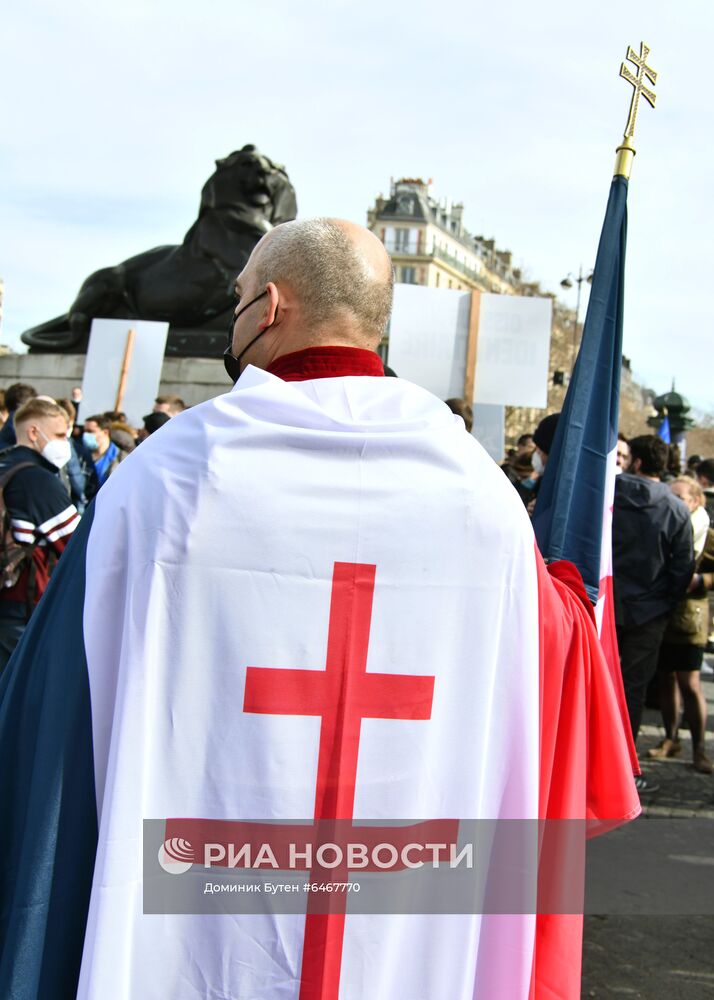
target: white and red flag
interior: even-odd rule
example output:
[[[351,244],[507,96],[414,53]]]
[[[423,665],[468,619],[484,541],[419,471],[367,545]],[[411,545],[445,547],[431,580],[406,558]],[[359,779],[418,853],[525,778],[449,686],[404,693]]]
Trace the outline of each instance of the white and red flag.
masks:
[[[249,1000],[438,1000],[576,998],[579,984],[581,918],[529,913],[351,913],[349,897],[339,911],[318,913],[306,897],[301,913],[144,913],[143,819],[290,826],[301,821],[373,824],[475,820],[577,819],[605,829],[639,812],[612,683],[575,572],[569,585],[545,572],[523,505],[502,473],[440,400],[402,379],[349,376],[289,382],[249,367],[232,391],[177,416],[139,447],[108,481],[80,527],[0,688],[0,751],[17,765],[0,789],[10,819],[0,833],[13,878],[5,876],[0,984],[5,995],[31,1000],[49,980],[62,995],[119,1000]],[[175,870],[191,865],[191,850],[178,838],[169,838]],[[27,916],[27,894],[40,903]]]

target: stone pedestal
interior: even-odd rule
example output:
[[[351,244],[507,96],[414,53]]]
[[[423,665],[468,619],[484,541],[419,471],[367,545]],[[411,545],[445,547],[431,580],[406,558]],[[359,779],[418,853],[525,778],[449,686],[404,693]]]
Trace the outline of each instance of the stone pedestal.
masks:
[[[81,385],[86,355],[34,354],[9,354],[0,357],[0,388],[6,388],[13,383],[22,382],[33,386],[38,393],[58,398],[71,398],[71,388]],[[162,369],[159,394],[175,394],[181,397],[189,406],[228,391],[232,387],[221,360],[186,357],[165,357]],[[113,400],[108,399],[106,409],[113,407]],[[151,409],[151,405],[147,403],[147,409]]]

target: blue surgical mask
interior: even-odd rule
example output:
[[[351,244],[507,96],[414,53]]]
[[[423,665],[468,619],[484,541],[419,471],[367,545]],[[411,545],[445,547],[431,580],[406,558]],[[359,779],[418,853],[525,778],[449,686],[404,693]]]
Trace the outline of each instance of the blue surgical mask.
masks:
[[[95,434],[90,432],[83,432],[83,441],[86,447],[92,451],[98,450],[98,442]]]

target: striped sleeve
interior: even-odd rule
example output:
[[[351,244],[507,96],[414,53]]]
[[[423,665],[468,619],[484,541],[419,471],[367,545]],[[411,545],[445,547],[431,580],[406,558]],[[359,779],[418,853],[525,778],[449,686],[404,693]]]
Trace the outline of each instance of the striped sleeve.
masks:
[[[79,515],[60,479],[44,469],[38,467],[21,471],[5,490],[5,500],[10,516],[11,530],[16,541],[23,544],[31,544],[37,540],[41,546],[50,546],[59,556],[79,523]]]
[[[36,525],[29,521],[18,518],[11,518],[10,524],[13,536],[16,541],[23,544],[31,544],[35,539],[35,535]]]
[[[37,532],[46,538],[49,543],[53,543],[56,549],[58,541],[62,540],[62,549],[79,523],[79,515],[74,505],[70,503],[64,510],[39,525]]]

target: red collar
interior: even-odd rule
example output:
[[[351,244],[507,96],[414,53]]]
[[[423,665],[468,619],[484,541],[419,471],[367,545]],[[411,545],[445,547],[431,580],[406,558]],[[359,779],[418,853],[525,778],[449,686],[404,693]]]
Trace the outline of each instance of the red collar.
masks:
[[[383,363],[377,354],[370,350],[341,346],[326,346],[309,348],[280,356],[267,367],[267,371],[285,381],[297,381],[354,375],[361,376],[384,376]]]

